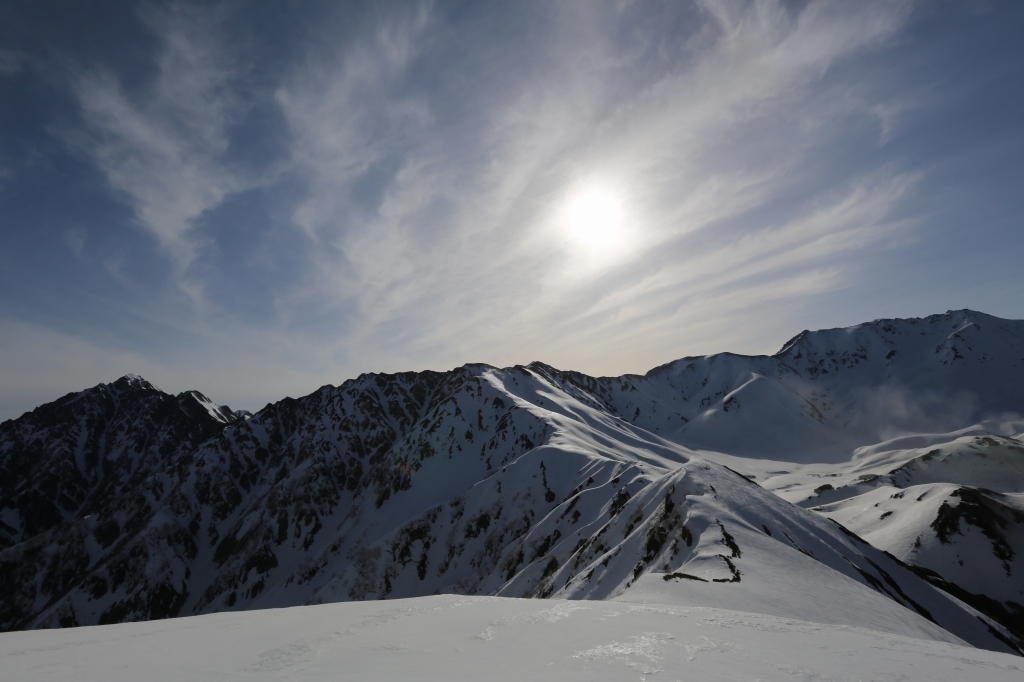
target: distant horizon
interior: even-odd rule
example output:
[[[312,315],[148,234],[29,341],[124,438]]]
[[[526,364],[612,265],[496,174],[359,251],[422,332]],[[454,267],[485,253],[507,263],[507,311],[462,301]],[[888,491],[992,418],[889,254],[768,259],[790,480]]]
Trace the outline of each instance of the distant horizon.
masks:
[[[119,0],[96,7],[47,0],[12,0],[0,8],[0,421],[61,396],[133,371],[174,393],[192,389],[245,410],[365,373],[462,366],[467,358],[501,368],[536,361],[597,377],[640,373],[677,359],[714,353],[771,354],[798,330],[843,328],[875,319],[919,317],[963,307],[1024,320],[1024,53],[1024,3],[814,0],[522,2],[510,4],[327,2],[256,4]]]
[[[312,388],[307,392],[295,395],[283,395],[268,401],[262,406],[241,406],[219,401],[199,387],[194,386],[169,391],[160,384],[137,372],[130,371],[116,378],[101,381],[95,384],[70,390],[52,397],[13,416],[0,416],[0,422],[17,419],[39,407],[69,394],[91,389],[101,385],[108,385],[127,378],[136,378],[146,382],[155,389],[171,395],[178,395],[192,391],[198,392],[215,404],[221,407],[228,407],[236,412],[255,413],[267,406],[285,399],[300,399],[328,386],[338,386],[366,375],[392,375],[410,373],[432,372],[443,374],[470,366],[484,366],[499,370],[506,370],[521,366],[526,367],[537,364],[542,364],[560,371],[577,372],[595,378],[615,378],[627,376],[644,376],[660,368],[688,359],[721,355],[731,355],[743,357],[772,357],[783,352],[788,345],[804,334],[842,330],[886,321],[919,320],[944,316],[954,313],[971,313],[1008,321],[1014,318],[1004,318],[968,308],[964,308],[917,317],[876,318],[844,327],[834,327],[815,329],[804,329],[788,338],[775,353],[748,354],[729,351],[720,351],[706,354],[681,356],[639,372],[626,372],[614,375],[593,375],[573,369],[554,366],[540,359],[535,359],[528,362],[502,366],[484,362],[466,362],[447,369],[426,368],[391,371],[378,371],[370,370],[342,379],[337,383],[329,381]]]

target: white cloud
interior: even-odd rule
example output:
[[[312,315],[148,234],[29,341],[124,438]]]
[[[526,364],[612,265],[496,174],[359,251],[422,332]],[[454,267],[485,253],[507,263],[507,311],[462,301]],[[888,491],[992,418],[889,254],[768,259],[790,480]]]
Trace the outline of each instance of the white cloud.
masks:
[[[176,359],[126,367],[163,384],[165,375],[233,401],[243,385],[255,396],[305,390],[361,372],[449,367],[473,360],[509,364],[537,359],[594,373],[634,371],[695,351],[761,351],[793,334],[781,313],[816,295],[850,286],[859,257],[908,229],[897,210],[920,176],[897,169],[851,166],[821,177],[815,161],[833,153],[832,139],[852,116],[876,120],[879,103],[864,95],[822,102],[821,83],[835,64],[893,39],[907,17],[906,3],[811,2],[799,14],[774,2],[707,2],[691,37],[666,34],[666,41],[687,41],[688,49],[650,57],[646,37],[624,30],[612,36],[609,7],[587,3],[540,4],[528,49],[476,25],[455,25],[426,3],[387,15],[330,50],[318,44],[277,90],[274,101],[288,126],[290,174],[306,179],[306,193],[289,210],[303,275],[286,283],[267,270],[276,306],[258,332],[227,314],[170,322],[215,349],[193,366]],[[217,40],[215,19],[180,6],[147,19],[161,42],[156,79],[146,91],[127,93],[108,73],[85,73],[76,86],[90,135],[78,139],[178,266],[178,287],[200,302],[204,290],[187,272],[204,237],[197,233],[196,219],[257,180],[225,161],[230,130],[242,107],[232,90],[241,68]],[[585,266],[567,246],[556,219],[573,190],[589,183],[608,185],[620,196],[632,243],[600,268]]]
[[[455,76],[484,87],[458,92],[469,100],[463,109],[485,112],[454,131],[441,117],[445,103],[400,88],[419,58],[453,29],[429,20],[399,20],[286,85],[279,96],[296,139],[295,161],[311,175],[309,195],[294,217],[308,233],[338,249],[321,253],[301,300],[342,303],[359,311],[357,322],[339,328],[341,346],[357,350],[362,360],[393,367],[396,359],[417,365],[480,358],[496,362],[585,357],[581,369],[620,371],[680,352],[679,327],[710,314],[722,320],[717,333],[761,303],[793,301],[811,292],[845,287],[852,268],[848,258],[904,226],[888,218],[915,177],[856,168],[823,187],[832,195],[791,205],[785,217],[761,222],[754,213],[808,178],[803,166],[828,147],[840,119],[852,112],[815,108],[817,87],[835,63],[890,40],[905,22],[910,4],[813,2],[797,14],[777,2],[708,2],[703,3],[710,28],[699,35],[702,50],[653,74],[629,45],[617,44],[594,16],[595,5],[563,5],[547,19],[557,22],[537,70],[497,58],[500,84],[488,89],[469,64],[458,65]],[[573,185],[590,176],[617,184],[630,206],[636,242],[624,261],[604,272],[581,273],[552,230],[552,217]],[[356,184],[373,165],[386,161],[395,169],[368,214],[349,209]],[[393,53],[380,37],[387,34],[403,47]],[[852,115],[875,116],[871,101]],[[749,137],[762,148],[743,147]]]
[[[177,4],[166,11],[151,9],[142,13],[144,21],[160,40],[156,79],[143,92],[127,94],[112,74],[100,69],[79,74],[74,88],[87,126],[86,134],[68,135],[72,142],[86,151],[102,170],[112,187],[123,195],[134,209],[140,226],[150,232],[171,255],[180,272],[194,261],[197,242],[193,222],[205,212],[219,205],[227,195],[248,186],[245,174],[226,165],[223,159],[229,145],[228,130],[238,113],[239,103],[232,93],[232,77],[237,73],[231,57],[222,48],[215,33],[217,14]]]

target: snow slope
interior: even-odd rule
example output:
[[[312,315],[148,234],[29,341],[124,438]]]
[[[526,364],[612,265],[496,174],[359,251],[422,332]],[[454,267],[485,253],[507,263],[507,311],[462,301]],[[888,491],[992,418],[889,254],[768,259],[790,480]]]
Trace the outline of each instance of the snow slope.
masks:
[[[992,440],[1020,432],[1024,364],[1024,323],[964,311],[918,320],[881,321],[846,329],[801,334],[774,357],[724,355],[680,360],[641,377],[593,378],[539,364],[502,369],[473,364],[445,373],[372,374],[268,406],[246,420],[202,403],[184,432],[210,431],[205,437],[158,438],[178,446],[163,452],[140,434],[161,433],[163,407],[196,395],[166,396],[133,376],[66,399],[88,414],[99,413],[118,384],[142,387],[92,430],[76,427],[79,413],[47,406],[0,426],[0,467],[17,481],[62,480],[52,464],[33,469],[33,459],[92,473],[76,463],[75,434],[101,433],[89,461],[133,461],[127,472],[88,490],[89,507],[66,506],[61,522],[15,537],[0,556],[0,629],[18,629],[97,624],[337,601],[391,599],[444,593],[599,600],[649,600],[664,604],[710,606],[933,639],[950,638],[998,651],[1022,651],[1011,611],[997,609],[951,579],[946,558],[934,568],[905,566],[918,555],[883,552],[809,507],[842,500],[821,495],[851,485],[852,497],[869,491],[857,477],[877,476],[917,459],[890,451],[931,445],[934,426]],[[962,496],[947,490],[944,539],[957,541],[975,515],[956,512]],[[1005,437],[999,476],[1021,479]],[[1007,511],[1007,545],[1015,552],[1019,522]],[[919,478],[936,469],[930,459],[904,469]],[[976,473],[976,466],[949,464],[947,478]],[[0,498],[6,522],[17,495]],[[54,483],[31,484],[56,500]],[[966,490],[982,479],[952,482]]]
[[[1020,438],[991,435],[936,434],[915,436],[860,449],[849,462],[839,465],[806,465],[784,473],[762,476],[760,483],[793,503],[808,507],[842,524],[875,546],[918,568],[921,575],[994,617],[1019,635],[1024,634],[1024,479],[1024,443]]]
[[[707,608],[609,602],[579,602],[439,596],[396,601],[351,603],[211,615],[150,622],[60,630],[0,633],[0,668],[9,682],[43,679],[57,681],[110,680],[192,680],[196,682],[230,679],[318,681],[359,679],[490,680],[851,680],[1016,681],[1022,678],[1021,658],[933,639],[910,638],[853,627],[814,624],[791,619]]]
[[[645,375],[593,380],[597,389],[619,416],[690,448],[747,457],[801,463],[846,461],[854,449],[911,433],[946,433],[985,422],[987,430],[1006,436],[1024,430],[1024,321],[1005,320],[965,309],[919,319],[878,320],[848,328],[800,333],[773,356],[742,356],[727,354],[681,359],[652,370]]]

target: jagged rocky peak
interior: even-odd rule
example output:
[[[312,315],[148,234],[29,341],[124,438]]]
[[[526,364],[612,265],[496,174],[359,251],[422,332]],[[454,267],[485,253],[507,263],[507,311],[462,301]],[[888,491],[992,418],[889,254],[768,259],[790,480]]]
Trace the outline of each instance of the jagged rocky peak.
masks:
[[[199,392],[185,392],[176,397],[163,392],[138,375],[130,374],[115,381],[66,396],[0,425],[0,549],[9,547],[64,522],[81,518],[128,493],[139,481],[179,459],[241,417],[227,408],[217,407]]]
[[[128,388],[140,390],[147,390],[160,391],[160,389],[139,375],[134,373],[128,373],[111,384],[113,386],[120,388]]]
[[[0,627],[7,629],[115,622],[338,600],[408,597],[438,593],[603,599],[655,595],[660,601],[757,609],[794,618],[878,628],[901,634],[933,634],[941,627],[979,646],[1014,651],[1021,643],[997,622],[948,597],[948,586],[922,576],[811,510],[789,503],[827,494],[815,466],[859,467],[850,457],[914,425],[948,429],[1020,408],[1024,353],[1014,351],[1021,323],[969,316],[970,329],[953,313],[923,320],[879,321],[854,328],[803,333],[776,356],[719,355],[685,358],[642,375],[593,377],[536,362],[506,369],[471,363],[447,372],[374,373],[269,405],[247,419],[194,390],[171,396],[138,379],[76,401],[62,399],[0,428],[1,578],[11,585],[0,602]],[[779,472],[806,475],[807,497],[789,501],[758,484]],[[894,401],[924,409],[895,414]],[[949,509],[973,497],[945,497]],[[933,471],[934,457],[912,471]]]

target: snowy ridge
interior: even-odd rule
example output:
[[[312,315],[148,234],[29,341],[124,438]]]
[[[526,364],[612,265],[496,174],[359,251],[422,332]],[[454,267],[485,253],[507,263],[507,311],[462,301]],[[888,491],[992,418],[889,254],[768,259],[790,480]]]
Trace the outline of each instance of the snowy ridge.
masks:
[[[446,373],[372,374],[268,406],[247,419],[193,392],[169,397],[136,377],[75,394],[0,426],[0,469],[13,484],[0,499],[9,544],[0,555],[0,627],[7,630],[143,620],[223,611],[437,594],[630,600],[734,609],[1021,653],[1010,591],[990,595],[1002,611],[977,598],[977,584],[954,576],[940,551],[930,565],[877,541],[877,549],[853,533],[871,534],[847,516],[852,533],[810,508],[893,487],[908,488],[949,460],[927,483],[959,477],[933,513],[947,517],[938,546],[960,541],[978,514],[955,511],[981,486],[972,465],[954,465],[959,454],[920,462],[923,452],[899,460],[872,446],[899,437],[958,430],[998,444],[1001,478],[1021,480],[1010,436],[1023,430],[1024,323],[962,311],[918,320],[880,321],[848,329],[802,333],[775,356],[685,358],[637,377],[595,378],[538,364],[503,369],[471,364]],[[1006,556],[1007,585],[1017,585],[1015,502],[1003,501],[998,513],[1005,542],[988,544]],[[29,532],[19,511],[42,490],[61,518]],[[89,483],[79,494],[63,496],[65,470]],[[822,475],[836,480],[820,491]]]
[[[688,447],[750,457],[796,462],[846,461],[854,449],[911,433],[943,433],[969,427],[984,419],[1004,418],[1005,436],[1024,429],[1024,321],[1004,320],[972,311],[956,311],[921,319],[875,321],[850,328],[801,333],[774,356],[751,357],[726,354],[678,360],[639,376],[599,380],[621,416]]]
[[[790,501],[814,510],[844,525],[877,547],[916,567],[923,576],[1001,621],[1019,636],[1024,633],[1024,509],[1024,442],[1013,436],[948,434],[945,443],[935,437],[924,447],[899,449],[866,448],[858,451],[848,465],[818,466],[766,478],[761,483]]]

